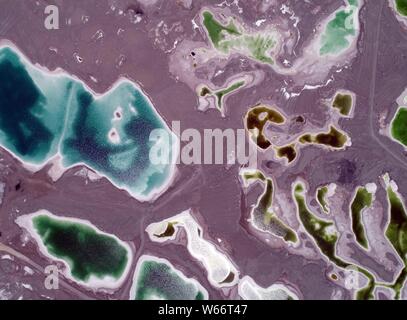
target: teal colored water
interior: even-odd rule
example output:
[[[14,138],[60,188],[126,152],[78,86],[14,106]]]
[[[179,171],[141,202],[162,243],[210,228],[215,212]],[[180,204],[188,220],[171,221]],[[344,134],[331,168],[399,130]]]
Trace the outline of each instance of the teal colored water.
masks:
[[[155,129],[164,129],[170,134],[169,130],[145,95],[129,81],[123,81],[104,95],[95,97],[82,83],[68,76],[53,75],[42,72],[20,58],[18,54],[7,46],[0,50],[0,145],[13,152],[19,159],[29,164],[42,165],[59,152],[62,157],[62,164],[66,167],[83,164],[107,177],[118,187],[126,190],[133,195],[145,198],[168,181],[172,164],[152,164],[149,159],[149,152],[155,143],[149,140],[150,132]]]
[[[357,32],[356,27],[354,24],[354,21],[357,17],[359,11],[357,5],[357,1],[353,0],[349,0],[346,9],[340,10],[337,11],[334,18],[330,21],[329,21],[323,34],[321,38],[321,43],[320,54],[323,55],[328,54],[332,54],[336,55],[347,49],[350,45],[351,39],[355,37]]]
[[[143,262],[141,268],[137,281],[137,288],[135,293],[135,300],[150,300],[154,298],[169,300],[204,300],[204,293],[197,288],[189,279],[179,276],[170,266],[165,263],[149,260]]]
[[[61,138],[63,127],[63,121],[66,110],[66,101],[73,84],[66,78],[61,78],[56,81],[44,81],[43,77],[40,72],[28,66],[22,64],[17,54],[8,48],[2,48],[0,52],[0,144],[11,151],[25,162],[37,165],[41,164],[56,154],[58,142]],[[56,92],[61,93],[56,96]]]

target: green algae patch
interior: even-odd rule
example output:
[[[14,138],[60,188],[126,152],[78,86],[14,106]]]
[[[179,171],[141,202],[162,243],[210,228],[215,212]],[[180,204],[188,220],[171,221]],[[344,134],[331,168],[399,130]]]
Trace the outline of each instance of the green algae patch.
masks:
[[[273,64],[273,60],[268,54],[269,50],[270,50],[275,46],[276,42],[272,36],[266,35],[256,34],[258,35],[245,35],[241,37],[235,38],[221,42],[218,48],[221,52],[228,53],[234,50],[243,53],[249,57],[260,62],[268,64]]]
[[[221,112],[223,109],[223,102],[227,95],[228,95],[234,92],[238,89],[245,85],[245,81],[239,81],[237,82],[232,84],[228,87],[227,88],[216,91],[215,93],[217,100],[217,107]]]
[[[407,266],[405,266],[397,278],[392,286],[389,286],[394,290],[395,294],[395,299],[398,300],[401,298],[401,293],[403,288],[404,288],[407,278]]]
[[[250,33],[237,26],[230,18],[229,23],[225,25],[216,20],[213,14],[207,10],[202,13],[203,20],[203,24],[210,40],[215,48],[224,54],[228,54],[232,52],[237,52],[262,63],[273,64],[274,62],[270,51],[277,43],[277,36],[275,32],[268,32],[262,31]]]
[[[137,268],[132,289],[131,295],[133,300],[150,300],[154,299],[175,300],[203,300],[207,298],[207,293],[197,282],[185,277],[182,273],[175,269],[173,266],[161,259],[142,259],[141,265]]]
[[[400,257],[403,261],[405,266],[402,271],[397,278],[395,282],[391,287],[395,292],[396,294],[396,299],[400,299],[401,291],[406,281],[407,275],[407,216],[406,212],[405,207],[401,199],[397,194],[392,188],[391,186],[387,186],[387,194],[389,206],[390,218],[385,234],[388,239]]]
[[[324,186],[317,189],[317,200],[322,209],[325,213],[329,213],[329,210],[328,205],[326,199],[326,197],[328,193],[328,187],[326,186]]]
[[[335,254],[336,249],[335,248],[338,238],[337,232],[334,223],[332,222],[321,219],[314,215],[308,208],[304,194],[304,188],[302,184],[298,183],[294,189],[294,199],[298,209],[299,218],[305,229],[311,236],[313,238],[323,254],[331,261],[340,267],[345,268],[351,264],[345,262],[338,258]]]
[[[257,205],[254,209],[253,214],[254,224],[260,229],[268,232],[276,236],[284,239],[285,241],[294,243],[297,242],[297,237],[294,231],[285,224],[271,211],[273,198],[273,184],[271,179],[267,178],[265,181],[265,190],[262,196],[260,197]]]
[[[368,284],[356,292],[356,299],[373,299],[373,293],[375,286],[375,279],[371,273],[364,269],[342,260],[336,256],[336,246],[338,239],[337,231],[333,222],[321,219],[311,212],[308,208],[304,194],[305,189],[302,183],[297,183],[294,187],[294,199],[297,207],[299,218],[306,231],[310,234],[321,251],[330,261],[339,267],[344,268],[352,267],[363,274],[368,278]]]
[[[196,91],[198,96],[204,99],[210,98],[214,100],[213,104],[220,113],[224,116],[225,114],[225,100],[231,95],[236,92],[241,88],[245,87],[247,83],[244,79],[240,78],[233,81],[224,87],[219,88],[215,89],[212,89],[204,85],[199,85]]]
[[[93,228],[83,223],[75,222],[58,218],[54,218],[44,214],[36,215],[32,220],[33,225],[49,254],[54,257],[63,260],[69,265],[71,274],[73,278],[81,282],[88,283],[92,278],[103,279],[107,276],[117,280],[122,277],[130,259],[128,251],[112,236],[100,233]]]
[[[330,126],[329,132],[324,132],[313,135],[311,134],[304,134],[299,138],[299,142],[303,144],[318,144],[322,145],[336,149],[340,149],[344,147],[348,141],[347,135],[338,130],[334,126]]]
[[[287,242],[296,243],[298,239],[296,233],[281,220],[277,216],[272,210],[272,208],[274,193],[273,182],[271,178],[266,178],[262,172],[258,170],[254,172],[247,172],[243,174],[243,177],[246,181],[250,179],[259,180],[264,183],[265,187],[263,194],[259,197],[258,201],[251,214],[253,225],[258,229],[264,232],[266,232],[283,239]]]
[[[333,102],[332,105],[333,108],[337,109],[342,116],[349,116],[349,115],[351,111],[353,102],[352,101],[352,96],[349,94],[344,94],[338,93],[335,97]]]
[[[407,16],[407,0],[395,0],[395,1],[397,12],[404,16]]]
[[[247,113],[245,119],[246,127],[249,132],[252,139],[257,145],[260,148],[264,150],[270,147],[271,143],[264,134],[263,131],[264,128],[268,122],[279,125],[285,123],[285,117],[279,112],[275,109],[263,104],[258,104],[250,109]]]
[[[407,146],[407,108],[405,107],[400,107],[391,123],[391,134],[393,138],[405,146]]]
[[[360,245],[366,249],[368,249],[368,241],[365,232],[365,228],[363,224],[362,215],[364,209],[370,207],[372,203],[373,195],[367,191],[366,187],[359,187],[356,192],[355,196],[351,204],[352,228],[352,230],[355,236],[357,241]]]
[[[259,170],[256,170],[252,172],[244,172],[242,175],[244,180],[247,181],[251,179],[263,181],[266,179],[263,173]]]
[[[203,14],[203,24],[207,31],[210,39],[216,48],[219,46],[219,42],[225,38],[225,33],[233,35],[241,35],[232,21],[231,20],[227,26],[223,25],[216,20],[211,12],[205,11]]]
[[[328,22],[324,31],[321,37],[320,55],[332,54],[335,55],[339,54],[347,49],[357,34],[357,26],[355,26],[355,21],[359,18],[357,17],[359,10],[356,1],[348,1],[348,5],[343,9],[338,10],[335,14],[332,20]]]
[[[364,269],[359,267],[356,267],[357,270],[366,276],[368,280],[368,284],[363,288],[362,288],[356,292],[356,299],[359,300],[370,300],[374,299],[374,295],[373,293],[376,285],[376,281],[372,274]]]
[[[404,205],[398,195],[393,191],[391,187],[387,188],[388,201],[390,205],[390,220],[387,228],[385,234],[401,258],[406,262],[407,246],[407,217]]]
[[[254,59],[264,63],[273,64],[273,59],[268,55],[268,51],[272,49],[275,46],[276,42],[273,37],[269,36],[257,35],[251,36],[245,36],[244,39],[246,45],[251,54]]]

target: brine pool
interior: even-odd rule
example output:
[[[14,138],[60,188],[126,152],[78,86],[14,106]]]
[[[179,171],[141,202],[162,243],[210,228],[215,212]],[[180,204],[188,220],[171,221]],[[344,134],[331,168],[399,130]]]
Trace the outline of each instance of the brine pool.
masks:
[[[157,112],[147,96],[134,84],[127,80],[120,80],[107,92],[101,95],[95,94],[82,82],[63,72],[51,73],[34,66],[13,47],[5,46],[0,48],[0,145],[26,165],[40,168],[54,158],[60,159],[63,170],[78,165],[84,165],[110,180],[115,186],[126,191],[139,200],[149,199],[163,190],[171,178],[174,169],[172,163],[154,164],[149,161],[149,152],[154,145],[162,142],[149,140],[151,130],[158,129],[170,130]],[[169,147],[172,153],[176,149]]]

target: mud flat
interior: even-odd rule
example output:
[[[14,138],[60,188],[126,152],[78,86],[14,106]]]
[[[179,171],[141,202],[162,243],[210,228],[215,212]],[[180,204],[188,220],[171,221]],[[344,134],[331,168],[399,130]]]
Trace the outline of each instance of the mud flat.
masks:
[[[88,221],[80,219],[65,217],[59,217],[46,210],[40,210],[36,212],[18,217],[15,222],[29,234],[35,241],[41,253],[50,260],[56,262],[61,262],[65,267],[62,272],[66,278],[75,282],[91,290],[103,290],[110,291],[119,288],[127,277],[132,262],[133,254],[130,246],[115,236],[101,231]]]
[[[315,84],[323,80],[328,74],[332,67],[342,65],[346,65],[357,55],[357,40],[360,32],[359,11],[363,4],[363,0],[349,0],[342,6],[318,24],[315,35],[304,48],[303,55],[294,61],[289,69],[276,66],[276,71],[284,75],[296,76],[296,82],[307,84],[304,86]]]
[[[281,12],[290,14],[269,19],[261,19],[252,24],[247,23],[244,19],[225,6],[209,6],[201,9],[192,20],[194,27],[194,33],[200,32],[205,41],[186,39],[180,40],[170,57],[170,72],[177,81],[181,81],[196,92],[203,84],[207,88],[216,86],[216,76],[230,65],[234,59],[244,61],[252,70],[256,70],[254,82],[259,83],[264,76],[264,70],[270,68],[280,76],[283,76],[302,90],[323,87],[334,79],[326,79],[331,70],[336,69],[338,73],[348,66],[357,54],[357,41],[360,30],[359,13],[364,1],[349,0],[332,12],[318,20],[313,33],[301,46],[300,53],[291,61],[286,60],[287,52],[292,52],[298,43],[301,36],[298,27],[299,19],[287,5],[281,5]],[[198,94],[199,100],[199,110],[204,110],[212,105],[219,109],[220,102],[215,99],[210,103]],[[284,88],[288,97],[295,95],[290,89]],[[232,92],[243,90],[248,87],[247,82],[245,86]],[[224,83],[223,87],[229,88]],[[239,76],[243,75],[239,70]]]
[[[226,19],[229,13],[223,12],[223,21],[217,20],[216,15],[221,16],[218,12],[205,9],[201,12],[201,23],[210,42],[220,56],[230,56],[234,54],[241,54],[255,61],[267,64],[277,72],[283,75],[296,75],[300,78],[310,78],[313,83],[318,78],[322,80],[329,71],[330,67],[345,59],[345,55],[351,58],[356,50],[356,41],[359,34],[359,11],[364,1],[350,0],[321,22],[315,36],[306,47],[303,55],[288,68],[275,64],[276,57],[280,52],[284,43],[289,43],[289,32],[271,23],[256,29],[250,28],[233,16]],[[319,70],[316,75],[315,70]]]

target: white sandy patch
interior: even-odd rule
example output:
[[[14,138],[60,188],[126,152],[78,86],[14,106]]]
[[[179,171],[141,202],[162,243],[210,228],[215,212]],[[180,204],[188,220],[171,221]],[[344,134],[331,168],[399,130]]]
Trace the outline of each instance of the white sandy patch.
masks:
[[[298,295],[283,284],[274,284],[266,288],[263,288],[256,284],[254,280],[249,276],[244,276],[239,282],[238,288],[238,292],[241,297],[245,300],[285,300],[289,297],[295,300],[299,300]]]
[[[201,262],[208,273],[208,281],[215,287],[229,287],[235,285],[238,279],[238,271],[226,255],[222,253],[216,248],[214,244],[203,238],[203,233],[202,229],[193,217],[190,210],[187,210],[177,215],[159,222],[150,224],[146,229],[146,231],[153,242],[164,242],[169,239],[158,238],[153,234],[161,234],[166,228],[168,222],[177,222],[174,235],[170,238],[174,238],[181,226],[186,231],[187,239],[187,248],[192,257]],[[231,272],[235,275],[233,281],[229,283],[224,283],[224,280],[228,277]]]

